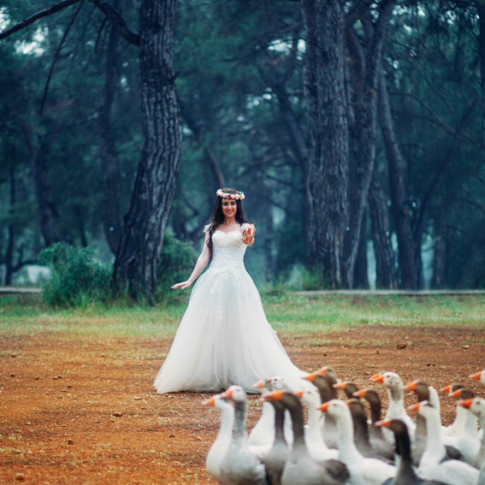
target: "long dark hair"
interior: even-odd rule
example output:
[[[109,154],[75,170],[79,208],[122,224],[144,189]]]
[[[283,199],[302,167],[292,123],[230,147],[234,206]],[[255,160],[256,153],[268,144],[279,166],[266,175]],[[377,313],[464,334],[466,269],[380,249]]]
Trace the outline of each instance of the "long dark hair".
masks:
[[[222,209],[222,204],[223,198],[218,196],[209,222],[209,229],[208,227],[209,237],[207,243],[210,253],[212,259],[213,248],[212,239],[213,234],[217,229],[223,223],[225,219]],[[246,218],[244,208],[241,199],[236,199],[237,210],[235,218],[239,224],[247,223],[248,221]],[[222,191],[228,194],[236,194],[239,192],[232,188],[223,188]]]

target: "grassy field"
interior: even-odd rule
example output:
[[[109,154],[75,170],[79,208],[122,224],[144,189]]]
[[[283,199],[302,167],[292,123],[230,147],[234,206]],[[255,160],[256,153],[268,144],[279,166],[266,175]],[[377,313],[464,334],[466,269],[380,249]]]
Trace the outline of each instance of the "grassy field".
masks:
[[[458,326],[476,329],[485,328],[485,295],[433,296],[344,296],[340,295],[320,296],[302,296],[289,293],[265,293],[262,299],[268,319],[276,331],[286,334],[300,334],[323,333],[358,326]],[[80,334],[93,334],[150,337],[172,337],[185,309],[189,296],[187,292],[171,302],[160,306],[146,307],[133,305],[107,306],[98,304],[86,305],[81,308],[50,308],[44,305],[40,296],[5,296],[0,299],[0,333],[14,335],[31,334],[37,332],[64,332]]]

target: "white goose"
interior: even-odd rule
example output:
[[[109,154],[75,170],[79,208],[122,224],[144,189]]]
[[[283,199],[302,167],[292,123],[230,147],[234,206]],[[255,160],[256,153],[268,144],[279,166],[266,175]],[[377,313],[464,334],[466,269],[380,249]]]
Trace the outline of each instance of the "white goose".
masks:
[[[210,475],[220,482],[222,479],[220,472],[220,466],[223,458],[230,444],[234,419],[234,406],[227,399],[223,398],[221,394],[218,394],[207,400],[202,403],[205,406],[213,406],[220,411],[221,421],[220,427],[217,436],[208,453],[206,459],[206,468]]]
[[[392,372],[387,372],[376,374],[370,378],[371,382],[376,383],[382,383],[388,388],[389,404],[385,417],[386,420],[393,419],[401,419],[406,425],[411,439],[413,438],[416,425],[415,423],[406,412],[404,406],[404,401],[403,384],[399,374]]]
[[[478,420],[475,415],[463,407],[457,404],[457,416],[460,411],[465,413],[467,415],[461,428],[455,429],[453,434],[445,434],[443,438],[445,445],[450,445],[457,449],[462,454],[463,460],[475,467],[476,458],[480,449],[480,440],[478,432]],[[460,388],[451,393],[449,396],[460,399],[471,399],[476,396],[472,390],[465,388]]]
[[[335,399],[323,404],[319,408],[325,413],[334,417],[337,422],[338,430],[338,441],[339,459],[346,464],[350,474],[350,478],[348,482],[351,485],[380,485],[386,480],[396,475],[396,469],[395,467],[375,458],[364,458],[358,451],[354,443],[352,418],[347,403]]]
[[[480,397],[474,397],[476,398],[466,399],[458,402],[459,406],[464,408],[468,410],[472,413],[478,418],[480,425],[481,429],[485,429],[485,399]],[[485,484],[485,433],[481,439],[481,446],[476,458],[475,466],[480,469],[480,478],[484,479],[483,483],[479,481],[477,485],[481,485]]]
[[[247,410],[247,394],[241,386],[232,385],[225,392],[221,394],[221,398],[230,399],[234,404],[234,424],[231,439],[227,450],[220,464],[220,470],[221,482],[233,485],[267,485],[265,468],[257,456],[249,449],[247,432],[246,428]]]
[[[297,392],[294,394],[301,398],[306,405],[308,410],[308,421],[305,427],[305,440],[308,451],[314,460],[319,461],[338,458],[338,450],[328,448],[323,438],[322,431],[323,426],[322,415],[320,411],[316,408],[321,404],[320,395],[317,389],[313,388]]]
[[[466,463],[456,460],[451,460],[443,461],[446,457],[446,451],[442,440],[441,431],[441,424],[440,417],[437,410],[430,404],[426,400],[408,408],[417,412],[426,419],[427,435],[426,447],[421,459],[418,472],[421,477],[428,480],[436,480],[449,485],[476,485],[478,478],[478,470]]]

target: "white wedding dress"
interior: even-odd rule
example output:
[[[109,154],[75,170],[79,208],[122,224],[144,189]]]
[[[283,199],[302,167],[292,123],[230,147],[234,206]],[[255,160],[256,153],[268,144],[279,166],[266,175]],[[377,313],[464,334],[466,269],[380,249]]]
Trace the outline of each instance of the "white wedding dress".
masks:
[[[193,288],[187,309],[180,324],[169,353],[155,379],[154,386],[159,393],[182,391],[204,391],[219,392],[233,384],[238,384],[249,392],[256,392],[252,385],[259,380],[274,376],[281,376],[293,391],[302,388],[302,372],[292,363],[274,331],[266,319],[259,294],[242,261],[247,247],[242,241],[240,231],[223,232],[217,229],[213,234],[213,258],[207,271],[200,276]]]

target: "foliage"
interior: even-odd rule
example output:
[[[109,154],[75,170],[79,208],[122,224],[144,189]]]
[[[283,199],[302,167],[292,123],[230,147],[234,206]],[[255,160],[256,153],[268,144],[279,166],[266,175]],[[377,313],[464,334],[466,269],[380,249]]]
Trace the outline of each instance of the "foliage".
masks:
[[[175,293],[169,288],[174,284],[181,281],[185,281],[189,276],[195,264],[197,254],[193,247],[188,244],[178,240],[172,232],[166,231],[161,254],[157,269],[157,298],[162,301],[169,299],[180,299],[180,291]]]
[[[170,223],[176,238],[195,248],[200,242],[202,228],[211,210],[218,185],[210,164],[212,155],[218,162],[228,185],[245,191],[247,215],[258,227],[257,240],[250,252],[261,274],[280,283],[295,265],[305,264],[305,178],[291,140],[276,89],[283,88],[305,143],[308,139],[303,88],[304,31],[299,2],[216,0],[183,0],[178,6],[175,61],[177,95],[192,121],[185,117],[181,168]],[[59,238],[78,245],[96,247],[103,260],[112,258],[105,241],[101,221],[102,174],[98,143],[98,113],[105,77],[106,45],[109,23],[94,3],[85,1],[61,47],[55,65],[53,61],[77,5],[62,10],[1,41],[0,93],[0,265],[4,261],[10,225],[15,227],[15,265],[26,260],[36,260],[42,247],[38,203],[30,167],[31,157],[44,151],[49,162],[47,178],[52,196],[49,202],[56,211]],[[446,241],[446,287],[483,287],[485,242],[480,232],[485,208],[485,171],[480,143],[480,64],[478,56],[478,14],[472,2],[400,1],[394,12],[384,55],[398,140],[405,157],[410,216],[416,228],[421,223],[424,238]],[[120,213],[126,213],[143,142],[140,124],[140,99],[137,48],[122,41],[112,127],[121,167]],[[44,0],[5,0],[0,8],[1,30],[47,7]],[[130,30],[137,31],[138,2],[119,0],[120,9]],[[387,160],[380,139],[376,151],[378,174],[388,197]],[[166,295],[171,282],[186,278],[192,263],[176,277],[170,270],[161,270],[160,292]],[[51,65],[53,69],[43,113],[40,108]],[[17,182],[17,202],[10,203],[11,178]],[[312,288],[321,283],[305,276],[301,287]],[[162,254],[169,250],[173,241],[167,236]]]
[[[51,271],[51,277],[43,283],[43,295],[47,304],[54,307],[63,306],[82,306],[97,300],[106,301],[111,295],[110,287],[112,268],[110,264],[97,262],[92,248],[80,248],[61,242],[50,246],[42,251],[40,255],[40,262],[48,266]]]

